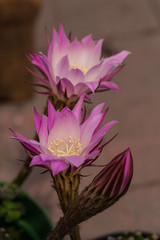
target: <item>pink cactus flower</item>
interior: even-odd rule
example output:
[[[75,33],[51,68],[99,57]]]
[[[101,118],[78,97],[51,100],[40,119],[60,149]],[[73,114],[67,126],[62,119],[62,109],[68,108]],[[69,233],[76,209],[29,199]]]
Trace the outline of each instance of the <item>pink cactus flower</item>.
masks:
[[[79,98],[79,100],[72,111],[66,106],[61,112],[55,110],[52,104],[48,100],[48,117],[42,113],[42,118],[37,112],[34,108],[34,118],[36,130],[37,134],[39,138],[39,142],[34,140],[30,140],[16,132],[11,130],[15,136],[10,138],[16,138],[23,146],[31,157],[32,158],[30,166],[36,165],[40,165],[48,168],[52,172],[53,176],[71,166],[72,170],[76,169],[89,163],[94,159],[99,156],[100,152],[105,144],[102,145],[100,144],[103,138],[106,133],[117,121],[111,121],[100,128],[108,109],[107,109],[102,113],[102,108],[104,107],[104,103],[97,105],[92,111],[90,115],[87,119],[83,116],[81,121],[81,111],[84,95]]]
[[[47,56],[40,52],[38,54],[32,53],[30,55],[32,64],[34,64],[44,77],[41,77],[32,72],[32,74],[40,80],[44,84],[36,84],[46,88],[48,92],[42,92],[44,93],[55,96],[64,101],[65,98],[72,98],[77,99],[81,94],[85,92],[87,94],[100,90],[106,90],[111,89],[119,91],[119,87],[113,82],[109,81],[113,76],[119,72],[123,65],[122,64],[123,60],[131,53],[127,51],[122,51],[117,54],[107,58],[101,58],[101,51],[103,40],[93,41],[92,36],[88,35],[78,42],[77,37],[71,42],[69,38],[65,34],[63,26],[60,24],[59,32],[58,34],[54,28],[53,31],[53,38],[51,42],[48,47],[48,54]]]

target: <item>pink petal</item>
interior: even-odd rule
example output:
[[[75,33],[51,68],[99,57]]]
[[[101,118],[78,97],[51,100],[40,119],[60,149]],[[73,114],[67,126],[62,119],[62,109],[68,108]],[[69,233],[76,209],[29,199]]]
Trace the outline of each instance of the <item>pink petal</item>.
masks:
[[[31,143],[29,139],[26,139],[22,137],[14,137],[12,136],[9,138],[14,139],[15,139],[21,143],[23,147],[31,153],[34,154],[39,154],[41,151],[40,147],[35,145],[36,144]]]
[[[83,131],[83,129],[90,121],[93,117],[101,112],[105,104],[106,103],[100,103],[102,104],[98,104],[91,112],[88,118],[81,126],[81,131]]]
[[[103,115],[101,114],[102,113],[98,114],[91,119],[91,120],[87,122],[83,128],[81,126],[81,137],[80,141],[83,145],[83,149],[85,149],[88,145],[89,144],[92,137],[94,131],[97,127],[99,123],[100,122]]]
[[[99,156],[100,154],[100,153],[96,148],[96,150],[88,154],[85,158],[85,162],[89,160],[89,158]]]
[[[89,87],[92,92],[94,93],[97,88],[99,84],[98,82],[86,82],[85,84]]]
[[[100,84],[100,88],[105,88],[114,90],[118,92],[120,92],[120,91],[119,87],[116,83],[107,81],[108,82],[103,82]]]
[[[81,70],[77,69],[72,69],[69,71],[68,78],[71,82],[72,82],[74,86],[79,83],[84,82],[84,75]]]
[[[81,40],[82,45],[89,48],[94,48],[95,47],[95,43],[92,38],[92,35],[90,34],[86,36]]]
[[[26,140],[24,141],[29,141],[29,139],[19,133],[15,131],[10,128],[9,127],[10,130],[14,135],[17,139]],[[15,138],[13,137],[11,136],[11,138]]]
[[[98,82],[102,76],[103,64],[103,60],[101,60],[101,62],[96,65],[89,70],[86,74],[85,76],[85,80],[83,81],[88,82]]]
[[[42,155],[37,155],[33,157],[31,162],[30,165],[30,166],[39,165],[46,165],[46,167],[49,163],[50,165],[50,161],[44,161],[46,162],[42,161],[41,156]]]
[[[49,161],[50,162],[51,161],[60,160],[60,158],[52,154],[40,154],[41,160],[44,162]]]
[[[78,83],[75,87],[75,92],[77,95],[81,95],[82,93],[86,93],[91,90],[89,88],[86,84],[87,83]]]
[[[66,159],[66,160],[74,166],[78,168],[80,166],[83,164],[85,159],[84,156],[68,156],[64,158]]]
[[[114,77],[124,66],[125,65],[120,65],[120,66],[116,68],[117,69],[109,74],[108,73],[101,79],[101,83],[105,81],[107,81]],[[101,88],[101,85],[100,86]]]
[[[60,77],[61,78],[67,78],[69,69],[69,65],[68,56],[64,56],[59,62],[56,67],[55,71],[55,75]]]
[[[54,123],[48,138],[48,147],[50,144],[50,142],[56,139],[63,139],[63,138],[71,136],[74,140],[74,138],[79,139],[80,137],[80,129],[79,124],[77,119],[70,109],[67,107],[65,107],[61,112],[57,112],[56,115]]]
[[[39,132],[39,137],[40,143],[46,147],[48,138],[48,120],[47,116],[46,116],[43,114],[42,113],[41,126]]]
[[[118,123],[118,121],[112,121],[106,124],[94,135],[93,136],[91,140],[89,145],[87,146],[85,150],[84,149],[85,154],[88,154],[93,148],[94,150],[95,145],[96,147],[97,145],[102,139],[107,132],[114,124]]]
[[[80,125],[81,117],[82,105],[84,100],[85,94],[83,94],[79,99],[75,106],[74,107],[72,111],[76,117]]]
[[[51,163],[51,167],[53,176],[54,176],[60,172],[61,172],[65,170],[69,167],[69,164],[68,164],[63,161],[59,161],[61,160],[57,161],[52,161]]]
[[[101,56],[101,52],[103,41],[103,39],[100,39],[97,43],[94,50],[94,57],[95,61],[94,64],[95,64],[99,61]]]
[[[105,63],[113,61],[116,61],[118,65],[119,64],[120,65],[127,56],[131,54],[131,52],[127,51],[123,50],[125,51],[122,51],[119,53],[110,57],[104,59]]]
[[[60,81],[62,88],[63,93],[66,93],[68,97],[72,96],[74,93],[74,87],[72,83],[72,81],[71,83],[68,79],[64,78],[62,79],[60,79]]]

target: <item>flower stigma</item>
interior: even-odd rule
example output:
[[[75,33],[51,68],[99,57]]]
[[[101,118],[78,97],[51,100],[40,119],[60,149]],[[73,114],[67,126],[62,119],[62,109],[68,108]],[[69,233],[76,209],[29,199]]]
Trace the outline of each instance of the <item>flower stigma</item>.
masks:
[[[74,156],[79,156],[82,150],[82,144],[80,143],[80,139],[74,138],[70,137],[72,136],[68,136],[61,139],[58,138],[50,142],[50,144],[48,148],[52,153],[54,155],[59,156],[57,157]]]
[[[70,70],[73,69],[78,69],[82,71],[84,75],[88,72],[88,69],[81,65],[75,64],[70,64],[69,68]]]

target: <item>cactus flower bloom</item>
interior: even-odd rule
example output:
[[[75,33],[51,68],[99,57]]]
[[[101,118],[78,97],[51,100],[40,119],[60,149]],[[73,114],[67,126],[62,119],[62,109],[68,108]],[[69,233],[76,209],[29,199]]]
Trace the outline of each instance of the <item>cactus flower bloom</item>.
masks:
[[[36,131],[39,138],[39,142],[34,140],[30,140],[24,137],[18,133],[12,130],[15,137],[10,137],[16,139],[20,142],[30,155],[32,159],[30,166],[36,165],[40,165],[46,167],[52,171],[53,176],[62,171],[67,169],[70,165],[73,169],[78,168],[84,164],[91,160],[93,161],[93,157],[95,158],[99,155],[103,145],[99,146],[106,132],[118,121],[112,121],[106,124],[100,129],[101,122],[102,123],[107,112],[107,110],[103,113],[101,112],[103,107],[104,107],[104,103],[97,105],[92,111],[89,117],[86,120],[84,116],[81,122],[81,111],[84,95],[82,95],[72,111],[66,106],[61,112],[58,110],[56,111],[50,101],[48,101],[48,117],[42,113],[42,118],[37,112],[34,108],[34,116]]]
[[[131,53],[127,51],[122,51],[117,54],[107,58],[101,58],[101,51],[103,40],[101,39],[98,41],[93,41],[92,37],[93,36],[89,35],[78,41],[76,37],[71,43],[70,39],[66,35],[63,27],[60,23],[59,33],[58,34],[54,28],[53,31],[53,38],[51,42],[48,47],[48,54],[47,56],[40,52],[38,54],[32,53],[30,55],[32,64],[35,65],[40,72],[44,77],[40,77],[32,72],[34,76],[38,78],[43,84],[36,84],[42,86],[48,89],[46,93],[54,96],[58,96],[59,99],[64,101],[65,99],[78,97],[83,93],[90,94],[88,93],[94,92],[99,89],[104,90],[112,89],[118,91],[120,90],[117,85],[109,80],[122,68],[122,63],[125,58]]]

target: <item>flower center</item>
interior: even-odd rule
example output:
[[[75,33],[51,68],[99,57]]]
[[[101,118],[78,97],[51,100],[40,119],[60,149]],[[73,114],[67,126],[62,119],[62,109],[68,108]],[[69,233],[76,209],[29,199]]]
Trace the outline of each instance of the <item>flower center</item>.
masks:
[[[88,69],[81,65],[75,64],[70,64],[69,68],[71,69],[69,70],[74,69],[78,69],[82,71],[84,75],[88,72]]]
[[[82,144],[80,143],[80,139],[72,138],[71,136],[67,136],[67,137],[61,139],[57,138],[56,140],[51,141],[49,146],[48,148],[53,154],[59,157],[72,156],[76,155],[76,156],[80,155],[80,154],[82,150]]]

